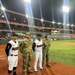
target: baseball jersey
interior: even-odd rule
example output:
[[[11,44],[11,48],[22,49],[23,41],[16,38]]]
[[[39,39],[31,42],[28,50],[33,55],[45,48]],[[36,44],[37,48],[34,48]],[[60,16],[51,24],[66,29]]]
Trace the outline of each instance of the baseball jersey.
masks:
[[[41,39],[40,41],[36,39],[34,42],[35,46],[34,47],[35,51],[42,51],[42,44],[43,44]]]
[[[9,56],[12,54],[13,55],[18,55],[18,41],[14,42],[13,40],[10,40],[7,45],[5,50],[8,57]]]

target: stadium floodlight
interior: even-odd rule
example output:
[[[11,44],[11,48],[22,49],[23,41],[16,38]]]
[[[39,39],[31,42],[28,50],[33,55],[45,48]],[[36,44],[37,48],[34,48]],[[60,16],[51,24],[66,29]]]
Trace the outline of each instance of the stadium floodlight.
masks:
[[[1,6],[3,7],[1,7],[2,11],[5,11],[5,7]]]
[[[4,18],[4,15],[0,16],[3,18]]]
[[[75,25],[72,24],[71,26],[73,27]]]
[[[26,17],[28,18],[29,17],[26,13]]]
[[[58,25],[62,24],[60,23],[59,21]]]
[[[69,11],[69,7],[67,6],[63,6],[63,12],[68,13]]]
[[[13,19],[16,20],[16,18]]]
[[[24,21],[25,23],[25,20]]]
[[[45,20],[41,19],[42,22]]]
[[[68,27],[70,24],[67,24]]]
[[[54,33],[57,33],[59,31],[55,30],[54,29]]]
[[[26,2],[31,3],[31,0],[23,0]]]
[[[55,22],[56,21],[52,21],[53,25]]]

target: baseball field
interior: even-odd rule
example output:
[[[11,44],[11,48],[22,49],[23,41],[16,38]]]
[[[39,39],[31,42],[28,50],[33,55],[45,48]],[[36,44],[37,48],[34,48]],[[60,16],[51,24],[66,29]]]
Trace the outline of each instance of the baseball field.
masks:
[[[50,63],[52,66],[51,67],[47,67],[46,70],[38,70],[38,73],[28,74],[29,75],[75,75],[75,40],[58,40],[56,41],[51,41],[51,45],[50,49],[49,53],[50,51]],[[8,68],[7,57],[4,50],[6,46],[5,44],[1,45],[0,46],[0,75],[9,75],[7,74]],[[17,71],[18,75],[22,75],[22,56],[20,52],[19,55],[19,61]],[[33,67],[34,63],[33,65],[34,60],[34,56],[33,54],[32,63],[32,69]]]
[[[50,59],[53,61],[62,63],[67,64],[73,66],[75,66],[75,40],[60,40],[62,41],[58,40],[60,41],[53,41],[51,42],[50,55]]]

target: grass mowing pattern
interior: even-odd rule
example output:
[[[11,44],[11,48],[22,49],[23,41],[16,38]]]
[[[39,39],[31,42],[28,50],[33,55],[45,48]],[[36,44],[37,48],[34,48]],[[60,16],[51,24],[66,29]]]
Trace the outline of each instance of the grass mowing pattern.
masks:
[[[70,65],[75,66],[75,40],[60,40],[62,41],[59,40],[57,41],[51,41],[50,54],[50,60],[53,61],[62,63]]]

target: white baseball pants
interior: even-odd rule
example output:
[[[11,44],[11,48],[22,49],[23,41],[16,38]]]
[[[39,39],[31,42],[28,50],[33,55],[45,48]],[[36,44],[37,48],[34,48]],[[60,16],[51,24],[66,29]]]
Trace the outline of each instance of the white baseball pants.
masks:
[[[9,64],[8,70],[11,70],[12,72],[13,68],[13,67],[17,67],[18,61],[18,56],[8,56],[8,66]]]
[[[35,51],[35,55],[34,66],[34,70],[37,71],[37,65],[39,59],[39,68],[42,68],[42,51],[38,52],[40,51]]]

